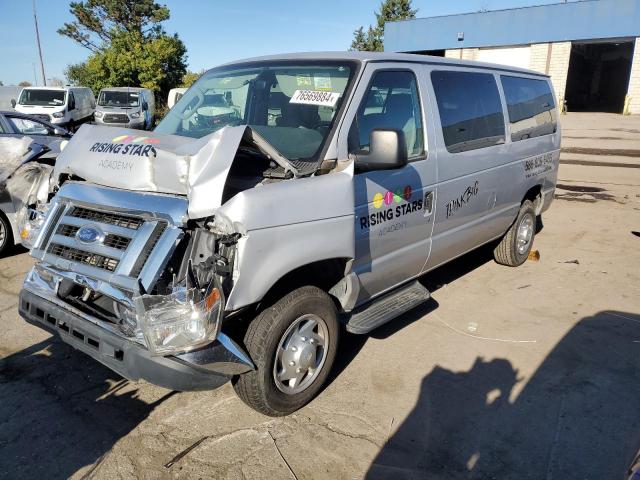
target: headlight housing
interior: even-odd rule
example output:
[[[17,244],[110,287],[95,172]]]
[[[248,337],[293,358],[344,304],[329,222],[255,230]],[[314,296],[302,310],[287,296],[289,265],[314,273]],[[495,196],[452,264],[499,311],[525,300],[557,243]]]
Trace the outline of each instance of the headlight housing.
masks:
[[[138,112],[134,112],[130,114],[130,118],[135,119],[136,119],[140,117],[140,113]]]
[[[103,116],[103,112],[99,111],[95,111],[94,113],[94,117],[98,118],[102,118]]]
[[[168,295],[145,295],[135,298],[137,309],[138,324],[142,331],[148,348],[153,355],[170,355],[189,351],[206,345],[216,338],[219,328],[222,316],[224,302],[221,287],[213,286],[214,280],[211,286],[204,291],[193,288],[180,287],[174,288],[172,293]]]
[[[33,248],[43,226],[50,204],[39,204],[34,208],[27,208],[24,215],[19,221],[21,241],[22,245],[29,249]]]
[[[57,118],[63,118],[64,116],[64,112],[54,112],[53,114],[52,112],[52,117]]]

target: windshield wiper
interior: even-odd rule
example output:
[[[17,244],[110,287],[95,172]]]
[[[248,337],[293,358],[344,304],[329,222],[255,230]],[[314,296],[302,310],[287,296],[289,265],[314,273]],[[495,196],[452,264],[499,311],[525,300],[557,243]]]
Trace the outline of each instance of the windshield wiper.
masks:
[[[244,138],[256,145],[259,150],[270,159],[274,161],[283,167],[285,171],[285,176],[289,171],[297,178],[300,174],[296,167],[293,166],[289,160],[285,157],[266,140],[248,125],[247,124]]]

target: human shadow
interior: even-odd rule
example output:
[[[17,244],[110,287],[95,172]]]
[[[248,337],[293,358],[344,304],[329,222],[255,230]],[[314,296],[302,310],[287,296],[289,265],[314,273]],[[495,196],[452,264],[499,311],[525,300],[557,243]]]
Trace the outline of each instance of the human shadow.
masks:
[[[486,359],[478,357],[468,372],[454,372],[437,366],[422,380],[421,393],[413,410],[375,458],[366,476],[370,480],[391,478],[395,480],[410,479],[607,479],[623,478],[640,445],[640,315],[613,311],[604,311],[582,319],[564,336],[522,388],[513,389],[521,381],[518,370],[506,359]]]
[[[153,409],[175,392],[170,392],[151,404],[138,397],[138,389],[120,376],[54,337],[36,344],[0,360],[0,479],[31,478],[67,478],[83,467],[98,461],[117,441],[128,433],[147,417]]]

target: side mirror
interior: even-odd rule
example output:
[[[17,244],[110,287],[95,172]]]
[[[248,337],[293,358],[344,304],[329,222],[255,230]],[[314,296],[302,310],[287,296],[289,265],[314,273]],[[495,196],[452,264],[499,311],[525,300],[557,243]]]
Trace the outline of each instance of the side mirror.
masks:
[[[69,133],[66,129],[58,127],[55,127],[53,131],[54,135],[59,136],[67,136]]]
[[[145,111],[149,110],[148,109],[148,104],[147,102],[143,102],[142,106],[142,110]]]
[[[11,99],[10,103],[11,103],[12,108],[15,108],[16,104],[16,100],[15,99]]]
[[[356,154],[355,164],[356,170],[362,172],[366,171],[398,169],[406,165],[408,161],[408,155],[404,133],[400,130],[389,130],[375,129],[371,132],[369,152]]]

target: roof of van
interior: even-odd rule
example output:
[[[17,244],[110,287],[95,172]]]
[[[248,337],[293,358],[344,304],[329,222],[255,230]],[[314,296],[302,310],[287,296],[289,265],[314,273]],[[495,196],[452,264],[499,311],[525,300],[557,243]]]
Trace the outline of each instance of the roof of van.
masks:
[[[466,67],[471,67],[519,73],[544,77],[549,76],[532,70],[504,65],[449,58],[415,54],[380,52],[341,51],[339,52],[310,52],[282,54],[248,58],[223,64],[223,66],[252,62],[256,62],[278,60],[354,60],[364,62],[405,62]]]
[[[150,90],[149,89],[140,87],[106,87],[100,90],[103,91],[120,91],[137,92],[146,90]]]
[[[41,89],[42,90],[57,90],[66,91],[72,89],[89,89],[89,87],[75,86],[29,86],[25,87],[21,87],[21,88],[33,90]]]

